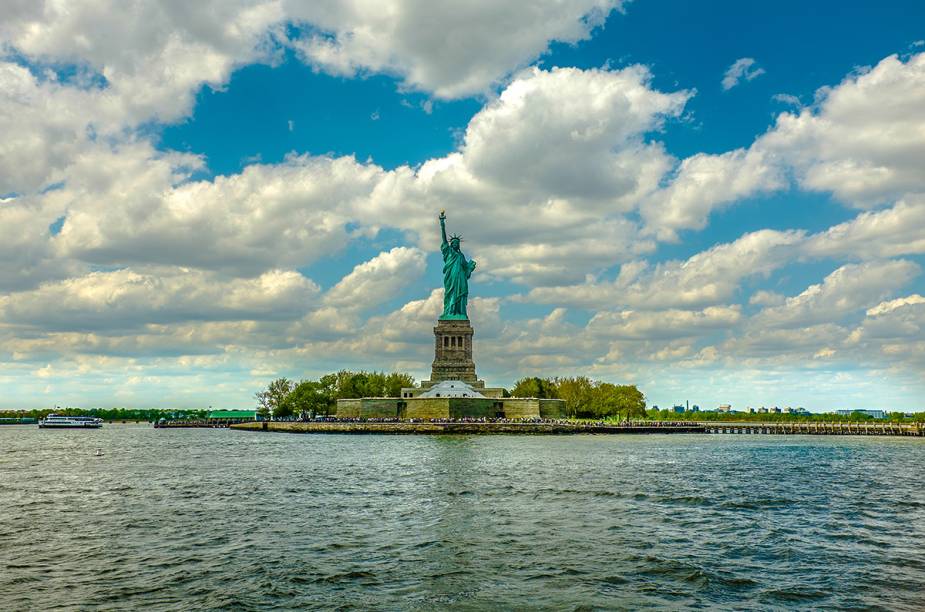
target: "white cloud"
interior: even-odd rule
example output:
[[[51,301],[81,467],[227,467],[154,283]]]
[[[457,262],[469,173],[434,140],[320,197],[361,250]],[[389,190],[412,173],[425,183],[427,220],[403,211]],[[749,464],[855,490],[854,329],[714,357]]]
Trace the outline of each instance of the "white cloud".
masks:
[[[647,200],[642,209],[650,231],[667,240],[674,239],[678,230],[704,227],[710,213],[720,206],[786,187],[789,175],[804,189],[827,192],[851,206],[869,208],[925,191],[925,137],[925,52],[902,61],[896,56],[887,57],[871,69],[852,74],[837,86],[820,88],[816,95],[817,103],[793,113],[786,112],[779,115],[774,126],[746,149],[718,155],[696,154],[682,162],[673,180]]]
[[[669,261],[651,267],[641,261],[623,265],[617,278],[611,282],[590,281],[579,285],[534,288],[526,297],[527,301],[598,308],[616,305],[623,305],[638,309],[657,309],[677,307],[693,308],[719,304],[733,297],[744,279],[754,276],[765,276],[797,257],[796,250],[803,238],[803,233],[798,231],[782,232],[771,230],[762,230],[744,235],[732,243],[720,244],[692,256],[684,261]]]
[[[759,76],[765,73],[764,69],[756,66],[754,58],[744,57],[736,60],[726,71],[722,80],[722,86],[724,90],[728,90],[734,87],[743,81],[750,81]]]
[[[189,182],[188,174],[203,162],[195,156],[157,153],[145,142],[87,149],[70,159],[66,185],[43,198],[66,216],[61,233],[51,241],[60,256],[100,265],[118,266],[148,264],[191,266],[251,276],[271,268],[303,266],[335,251],[356,235],[370,236],[386,225],[410,232],[426,249],[437,247],[436,210],[448,208],[451,230],[465,234],[467,254],[480,258],[480,272],[524,282],[546,283],[581,278],[588,267],[607,267],[654,248],[651,240],[639,238],[635,221],[625,218],[639,199],[654,190],[671,161],[659,144],[646,143],[643,137],[680,112],[690,93],[661,93],[648,87],[649,73],[638,66],[618,71],[561,69],[527,71],[470,122],[460,152],[429,161],[418,169],[403,167],[390,171],[349,158],[293,157],[278,165],[251,165],[239,174]]]
[[[283,17],[274,1],[253,6],[221,1],[178,5],[92,1],[77,4],[59,3],[28,3],[0,14],[0,46],[8,52],[0,55],[0,144],[0,192],[32,192],[63,179],[73,157],[111,141],[132,140],[134,129],[149,121],[172,122],[190,113],[196,92],[204,83],[217,88],[226,82],[233,68],[243,63],[271,59],[268,31]],[[73,65],[78,76],[68,79],[60,75]],[[35,73],[13,60],[22,57]]]
[[[775,306],[783,304],[786,300],[786,296],[772,291],[764,290],[759,290],[754,292],[749,299],[749,304],[753,305],[768,306]]]
[[[125,269],[112,272],[94,272],[83,276],[45,284],[35,290],[0,296],[0,321],[8,325],[26,326],[48,331],[124,330],[138,328],[150,323],[161,324],[189,321],[222,321],[258,319],[283,319],[301,316],[317,301],[318,286],[297,272],[274,270],[251,279],[226,279],[211,273],[187,269],[165,269],[140,272]]]
[[[151,263],[197,267],[249,275],[273,268],[306,265],[343,247],[348,239],[346,224],[357,217],[352,210],[358,200],[366,200],[384,172],[376,166],[358,164],[353,158],[293,157],[278,165],[250,165],[240,174],[177,184],[178,163],[187,159],[160,156],[141,146],[120,149],[117,156],[89,155],[76,161],[68,185],[56,197],[68,197],[67,215],[61,232],[53,241],[61,253],[80,260],[107,265]]]
[[[0,37],[19,52],[40,62],[81,64],[103,77],[107,85],[97,98],[102,108],[96,110],[130,125],[150,119],[173,121],[190,112],[196,88],[204,84],[222,86],[235,65],[269,59],[272,50],[267,37],[273,27],[285,18],[277,1],[249,2],[214,0],[176,4],[90,0],[77,5],[53,2],[36,3],[25,10],[6,12],[0,20]]]
[[[681,112],[690,92],[663,93],[649,88],[650,73],[638,66],[617,71],[562,69],[547,71],[535,69],[521,73],[499,98],[472,118],[464,136],[460,152],[424,163],[417,172],[399,168],[374,193],[375,216],[392,219],[421,236],[424,248],[436,247],[435,213],[445,206],[452,231],[461,231],[480,260],[481,271],[522,282],[542,284],[582,277],[589,267],[608,267],[637,253],[651,250],[653,243],[638,238],[635,223],[625,217],[639,200],[655,189],[671,161],[660,145],[645,142],[644,136]]]
[[[867,310],[867,315],[871,317],[882,315],[910,305],[925,304],[925,297],[917,294],[914,294],[909,296],[883,302],[872,308]]]
[[[313,27],[294,43],[306,62],[333,74],[354,75],[358,72],[385,72],[401,76],[406,87],[431,92],[439,98],[455,98],[485,93],[510,74],[544,53],[550,41],[573,43],[588,38],[592,29],[602,24],[609,13],[620,6],[619,0],[582,0],[566,3],[538,0],[509,3],[475,0],[463,3],[390,0],[371,4],[362,0],[343,2],[292,3],[287,7],[294,18],[308,21]]]
[[[814,256],[842,257],[847,258],[880,258],[925,253],[925,197],[919,195],[908,197],[898,202],[892,207],[884,210],[864,212],[851,220],[834,226],[809,238],[805,247],[806,252]]]
[[[818,91],[819,102],[812,108],[803,109],[799,114],[784,113],[779,116],[775,127],[752,146],[775,153],[796,171],[797,179],[803,188],[831,192],[839,199],[854,206],[868,207],[890,201],[911,192],[925,191],[925,137],[925,52],[904,61],[895,56],[887,57],[871,69],[848,77],[840,85]]]
[[[787,299],[783,304],[767,307],[751,319],[750,326],[760,328],[791,328],[837,322],[847,315],[861,311],[872,306],[906,284],[921,272],[919,266],[910,261],[898,260],[845,265],[830,273],[821,283],[812,285],[798,295]]]
[[[772,96],[772,100],[788,105],[796,107],[800,109],[803,105],[800,99],[796,95],[781,93],[779,93]]]
[[[646,340],[675,339],[681,337],[700,335],[718,330],[731,328],[741,320],[741,314],[739,306],[711,306],[699,311],[669,309],[656,312],[632,311],[610,312],[597,312],[588,324],[588,331],[605,337],[616,338]]]
[[[324,302],[327,306],[349,310],[365,310],[387,301],[402,291],[407,285],[421,276],[425,268],[425,253],[418,248],[396,247],[389,251],[381,253],[367,262],[359,264],[324,295]]]
[[[717,155],[699,153],[682,161],[673,179],[667,187],[655,193],[643,203],[641,212],[649,227],[662,240],[676,240],[678,229],[701,229],[706,226],[708,217],[716,209],[757,193],[775,191],[787,185],[781,169],[774,161],[771,155],[754,146],[746,150],[741,149]]]

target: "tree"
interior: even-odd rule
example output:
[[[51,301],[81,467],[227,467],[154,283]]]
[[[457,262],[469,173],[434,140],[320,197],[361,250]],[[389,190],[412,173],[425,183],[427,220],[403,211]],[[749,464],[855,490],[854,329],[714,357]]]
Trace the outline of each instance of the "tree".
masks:
[[[364,371],[354,372],[343,370],[334,375],[336,391],[335,395],[337,399],[344,399],[368,397],[400,397],[401,388],[414,385],[414,379],[410,375],[402,373],[392,373],[387,375],[383,372],[368,372]]]
[[[646,418],[645,403],[645,396],[633,385],[616,385],[604,382],[596,384],[592,411],[596,418],[617,417],[625,419]]]
[[[555,378],[559,398],[565,401],[565,411],[567,416],[572,417],[587,418],[592,416],[593,390],[594,384],[589,378],[582,376],[568,378]]]
[[[401,388],[406,388],[414,386],[415,381],[413,376],[406,373],[400,373],[396,372],[388,375],[385,381],[385,397],[401,397]]]
[[[548,378],[530,377],[520,379],[516,382],[511,393],[512,397],[530,397],[544,399],[554,399],[558,397],[557,381]]]
[[[282,417],[291,416],[291,406],[285,401],[287,397],[292,391],[294,387],[294,383],[286,378],[279,378],[270,383],[265,391],[262,391],[255,394],[258,404],[258,414],[265,416],[272,413],[273,417]]]
[[[286,409],[290,414],[308,415],[313,418],[319,413],[328,414],[334,402],[332,389],[328,388],[320,381],[302,380],[285,399]]]

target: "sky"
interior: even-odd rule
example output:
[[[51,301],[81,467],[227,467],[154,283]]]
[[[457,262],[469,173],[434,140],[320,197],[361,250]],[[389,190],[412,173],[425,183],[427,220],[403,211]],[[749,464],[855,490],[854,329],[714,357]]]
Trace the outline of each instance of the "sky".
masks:
[[[438,211],[446,208],[448,231],[463,234],[463,251],[479,263],[469,285],[477,373],[491,386],[510,386],[522,376],[575,376],[641,387],[650,405],[802,406],[817,412],[841,409],[925,410],[925,4],[919,2],[691,2],[659,0],[491,1],[445,2],[432,0],[75,2],[12,0],[0,10],[0,408],[83,407],[251,407],[254,394],[275,377],[312,378],[340,369],[401,370],[426,380],[433,357],[433,325],[443,306]]]

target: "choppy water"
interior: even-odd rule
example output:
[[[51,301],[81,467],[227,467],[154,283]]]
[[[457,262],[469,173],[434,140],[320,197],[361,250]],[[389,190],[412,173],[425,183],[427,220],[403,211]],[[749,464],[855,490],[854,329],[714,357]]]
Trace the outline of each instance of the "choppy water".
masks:
[[[148,427],[112,425],[98,431],[51,431],[22,426],[0,427],[0,609],[278,609],[339,607],[345,609],[594,609],[598,608],[865,609],[925,609],[925,494],[922,489],[925,441],[908,439],[824,437],[718,436],[415,437],[278,435],[218,430],[155,430]]]

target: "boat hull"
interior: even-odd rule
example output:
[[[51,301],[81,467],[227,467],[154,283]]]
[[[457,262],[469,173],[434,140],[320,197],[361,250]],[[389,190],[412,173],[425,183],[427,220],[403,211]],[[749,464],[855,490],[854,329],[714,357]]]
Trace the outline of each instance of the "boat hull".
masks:
[[[98,429],[103,426],[100,424],[39,424],[39,428],[56,429]]]

